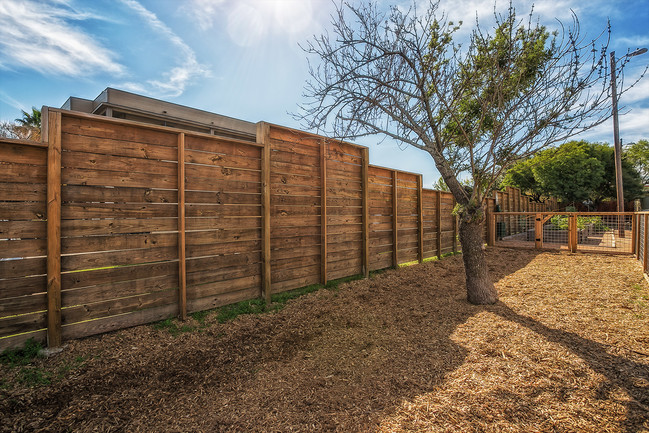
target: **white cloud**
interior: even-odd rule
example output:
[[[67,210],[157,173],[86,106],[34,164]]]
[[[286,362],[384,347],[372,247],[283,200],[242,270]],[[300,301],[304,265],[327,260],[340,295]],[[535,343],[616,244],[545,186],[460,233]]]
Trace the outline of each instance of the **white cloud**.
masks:
[[[628,46],[630,50],[634,50],[636,48],[645,47],[649,46],[649,36],[640,35],[636,35],[632,37],[621,37],[615,39],[616,44],[620,46]]]
[[[48,4],[29,0],[3,0],[0,4],[0,52],[3,58],[0,62],[0,66],[6,69],[13,68],[27,68],[36,70],[44,74],[52,74],[72,76],[80,76],[102,72],[120,75],[124,73],[124,67],[116,61],[116,55],[85,32],[72,26],[68,21],[98,18],[90,14],[79,12],[70,7],[68,2],[59,0]]]
[[[122,3],[137,13],[153,30],[166,37],[181,54],[179,61],[180,66],[174,67],[167,72],[163,73],[163,79],[146,81],[151,89],[147,92],[145,86],[135,83],[125,83],[119,85],[128,90],[137,91],[141,93],[153,93],[161,97],[173,97],[181,95],[190,81],[197,77],[210,75],[208,70],[199,63],[193,50],[177,35],[153,13],[140,4],[137,0],[121,0]]]
[[[629,143],[634,142],[640,139],[647,139],[649,136],[649,131],[647,127],[647,119],[649,119],[649,108],[643,108],[635,107],[626,109],[618,116],[619,124],[620,136],[624,143]],[[574,137],[574,139],[581,139],[596,142],[604,142],[613,143],[613,120],[611,118],[598,126]]]
[[[320,31],[322,23],[327,21],[332,4],[319,0],[192,0],[180,8],[194,19],[202,30],[208,30],[219,25],[225,26],[229,37],[236,44],[240,46],[252,46],[258,44],[270,35],[280,35],[301,40]]]

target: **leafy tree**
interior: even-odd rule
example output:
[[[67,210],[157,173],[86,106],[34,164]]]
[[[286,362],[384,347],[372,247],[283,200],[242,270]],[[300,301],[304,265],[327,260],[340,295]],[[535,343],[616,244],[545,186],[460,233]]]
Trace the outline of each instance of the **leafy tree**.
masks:
[[[533,170],[535,178],[540,188],[549,195],[554,196],[570,203],[582,202],[589,199],[592,193],[603,182],[605,173],[604,163],[589,153],[587,143],[571,141],[555,149],[549,149],[534,157],[537,163]]]
[[[642,183],[645,185],[649,184],[649,141],[643,139],[629,145],[625,150],[624,156],[626,161],[631,164],[640,175]]]
[[[468,300],[478,304],[497,302],[497,293],[489,275],[483,251],[484,199],[504,171],[516,161],[601,123],[611,116],[606,52],[608,40],[599,48],[596,41],[585,42],[580,36],[578,18],[560,34],[550,32],[530,15],[525,20],[519,20],[512,5],[504,14],[495,13],[495,32],[486,32],[477,21],[468,43],[463,45],[455,40],[459,26],[447,20],[439,10],[439,3],[431,1],[422,13],[414,0],[411,8],[392,7],[385,12],[374,3],[341,4],[332,18],[333,34],[326,33],[307,43],[303,49],[319,61],[318,67],[310,67],[311,77],[305,88],[306,101],[296,116],[306,127],[340,138],[351,138],[379,134],[428,152],[457,202]],[[465,188],[459,180],[463,177],[471,178],[472,188]],[[623,60],[616,66],[618,75],[626,64]]]
[[[564,202],[573,203],[589,200],[596,204],[604,200],[616,198],[615,179],[614,151],[612,147],[606,144],[594,143],[583,141],[570,141],[556,148],[548,149],[537,153],[534,157],[517,163],[508,170],[503,181],[503,185],[516,186],[529,193],[535,192],[542,196],[555,196]],[[642,186],[639,176],[628,161],[622,161],[625,200],[631,200],[640,196],[642,192]]]
[[[439,177],[437,181],[432,186],[434,190],[436,190],[448,192],[450,190],[444,181],[443,177]]]
[[[614,148],[604,143],[590,143],[588,149],[591,155],[595,157],[601,161],[604,167],[604,173],[602,181],[592,192],[589,199],[596,204],[608,199],[617,200]],[[622,174],[624,197],[624,201],[630,201],[642,196],[643,187],[642,180],[639,173],[629,161],[622,159]]]
[[[543,202],[542,197],[549,196],[548,192],[543,189],[536,179],[534,173],[533,169],[535,165],[534,158],[528,158],[517,163],[510,168],[506,173],[500,186],[508,186],[520,188],[521,192],[530,197],[537,202]]]

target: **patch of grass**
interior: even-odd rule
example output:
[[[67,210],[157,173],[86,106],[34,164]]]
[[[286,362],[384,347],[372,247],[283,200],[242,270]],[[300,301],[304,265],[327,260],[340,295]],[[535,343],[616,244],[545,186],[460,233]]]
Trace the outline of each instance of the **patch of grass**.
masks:
[[[212,311],[208,310],[204,310],[206,311],[193,312],[195,313],[190,314],[191,317],[202,325],[204,325],[207,317],[210,313]]]
[[[153,328],[159,330],[165,330],[174,337],[186,332],[191,332],[197,328],[187,324],[183,324],[179,326],[176,319],[169,318],[162,321],[152,324]]]
[[[224,306],[218,309],[218,323],[223,323],[232,320],[240,315],[249,314],[258,314],[267,311],[265,300],[257,299],[252,300],[242,301],[237,303]]]
[[[36,359],[41,357],[40,352],[43,348],[41,344],[30,337],[24,344],[22,348],[4,350],[0,355],[0,363],[7,365],[12,368],[16,366],[21,366],[28,365]]]
[[[9,379],[0,380],[0,389],[9,389],[13,387],[17,384],[28,387],[34,387],[50,385],[56,380],[62,379],[71,371],[81,367],[89,357],[87,356],[77,356],[71,361],[65,361],[56,368],[56,373],[47,370],[53,370],[52,366],[48,369],[46,369],[33,365],[35,360],[44,357],[39,353],[43,348],[41,344],[33,339],[27,340],[22,348],[12,349],[7,349],[0,354],[0,363],[7,365],[11,369],[20,367],[15,375],[11,375]]]
[[[52,373],[43,370],[39,368],[33,367],[22,367],[19,372],[17,376],[17,382],[25,386],[32,387],[48,385],[52,384]]]

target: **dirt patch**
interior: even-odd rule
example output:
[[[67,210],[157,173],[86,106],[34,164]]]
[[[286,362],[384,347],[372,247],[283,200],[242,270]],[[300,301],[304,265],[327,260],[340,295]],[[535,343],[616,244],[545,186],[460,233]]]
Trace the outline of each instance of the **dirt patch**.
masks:
[[[649,291],[638,262],[628,257],[492,249],[487,254],[502,302],[489,308],[469,305],[465,300],[461,257],[390,271],[366,280],[352,282],[335,291],[322,290],[292,301],[279,313],[245,317],[220,325],[213,314],[207,317],[204,328],[176,336],[148,325],[72,342],[63,354],[36,363],[41,370],[62,377],[46,387],[0,389],[0,431],[235,431],[248,432],[295,431],[597,431],[602,432],[649,431]],[[11,379],[19,370],[1,367],[0,374]]]

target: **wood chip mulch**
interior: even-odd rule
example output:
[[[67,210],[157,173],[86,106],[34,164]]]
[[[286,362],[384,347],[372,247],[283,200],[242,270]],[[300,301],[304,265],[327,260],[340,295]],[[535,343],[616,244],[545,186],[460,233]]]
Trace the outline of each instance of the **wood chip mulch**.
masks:
[[[638,262],[631,257],[530,251],[499,248],[486,252],[501,301],[495,306],[474,306],[466,303],[461,255],[391,271],[343,285],[338,291],[321,290],[290,302],[283,310],[271,314],[243,316],[221,325],[213,312],[207,319],[207,327],[175,336],[148,325],[71,342],[63,353],[35,362],[43,371],[66,373],[49,385],[25,389],[11,380],[18,370],[0,366],[0,374],[10,386],[0,389],[0,431],[203,432],[375,431],[380,432],[649,432],[649,289]]]

